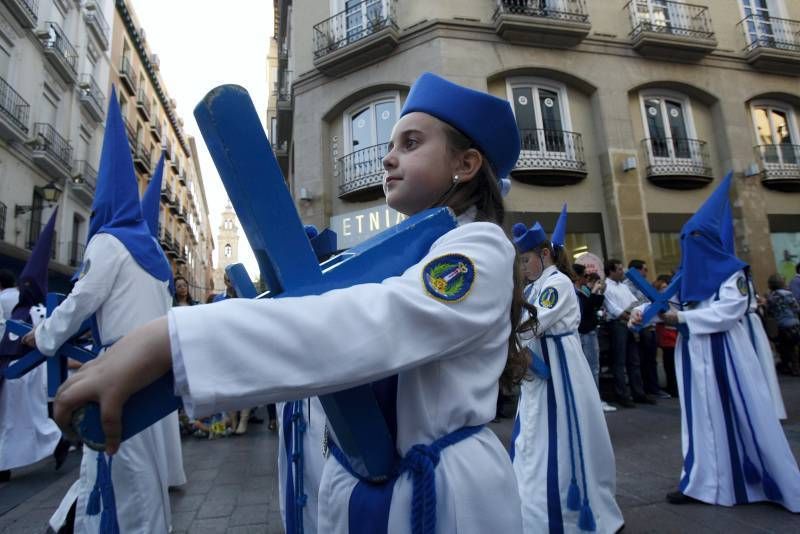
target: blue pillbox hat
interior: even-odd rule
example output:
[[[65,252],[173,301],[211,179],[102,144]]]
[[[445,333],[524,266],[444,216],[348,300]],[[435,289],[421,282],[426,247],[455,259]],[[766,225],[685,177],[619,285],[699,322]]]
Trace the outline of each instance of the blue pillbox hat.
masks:
[[[512,227],[513,241],[519,252],[523,253],[531,251],[540,245],[548,241],[546,234],[540,224],[537,222],[529,229],[522,223],[517,223]]]
[[[451,125],[471,140],[487,158],[497,175],[498,181],[506,178],[517,163],[520,151],[520,138],[514,115],[510,105],[507,101],[485,93],[457,85],[427,71],[419,77],[412,87],[401,112],[401,117],[411,112],[422,112],[433,116]]]

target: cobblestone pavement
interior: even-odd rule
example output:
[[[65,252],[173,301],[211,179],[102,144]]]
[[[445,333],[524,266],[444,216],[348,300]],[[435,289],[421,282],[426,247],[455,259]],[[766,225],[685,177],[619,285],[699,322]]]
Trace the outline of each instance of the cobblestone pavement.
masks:
[[[800,532],[800,518],[772,505],[760,504],[729,508],[701,505],[672,506],[664,503],[664,495],[675,488],[680,471],[680,412],[677,400],[667,400],[657,405],[617,411],[606,415],[616,455],[618,501],[626,521],[625,533],[678,533]],[[190,438],[184,439],[184,463],[189,482],[182,488],[171,493],[174,532],[179,533],[281,533],[276,473],[277,433],[271,432],[263,425],[251,425],[248,435],[208,441]],[[0,533],[45,533],[47,520],[77,475],[79,455],[72,453],[68,463],[56,474],[49,459],[14,473],[11,481],[0,485]],[[782,377],[781,381],[785,402],[790,416],[784,427],[796,457],[800,457],[800,379]],[[506,444],[511,432],[512,420],[505,419],[492,427]]]

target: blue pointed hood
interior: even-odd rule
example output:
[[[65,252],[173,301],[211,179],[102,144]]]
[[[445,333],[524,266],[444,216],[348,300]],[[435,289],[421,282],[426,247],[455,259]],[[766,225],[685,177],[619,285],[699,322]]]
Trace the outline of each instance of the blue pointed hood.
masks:
[[[721,235],[721,239],[724,247],[731,255],[735,255],[734,227],[732,213],[732,207],[730,201],[725,206],[722,218]]]
[[[153,239],[147,224],[143,218],[139,199],[137,183],[125,128],[114,88],[112,88],[98,174],[96,191],[89,223],[89,231],[87,243],[98,233],[107,233],[117,238],[126,248],[138,264],[151,275],[162,281],[169,281],[171,274],[170,266],[157,242]]]
[[[682,228],[681,235],[681,271],[688,274],[681,279],[680,298],[681,302],[698,302],[707,299],[716,293],[722,283],[737,271],[744,269],[748,266],[736,256],[723,241],[723,226],[726,220],[726,210],[730,210],[729,194],[732,172],[729,172],[707,200]]]
[[[40,304],[44,304],[48,289],[48,267],[51,256],[53,239],[57,214],[57,207],[53,212],[48,222],[42,230],[18,279],[19,299],[11,314],[11,319],[32,323],[30,312],[31,307]],[[9,337],[9,332],[6,332],[0,342],[0,356],[16,358],[26,354],[30,349],[21,345],[21,337],[12,341]]]
[[[163,151],[154,171],[150,182],[145,190],[141,200],[141,207],[143,217],[150,230],[151,235],[158,240],[158,225],[160,206],[160,195],[163,178],[163,174],[165,159]]]
[[[565,202],[562,207],[562,210],[556,223],[551,239],[552,244],[554,248],[563,248],[565,244],[565,239],[567,223],[567,203]]]

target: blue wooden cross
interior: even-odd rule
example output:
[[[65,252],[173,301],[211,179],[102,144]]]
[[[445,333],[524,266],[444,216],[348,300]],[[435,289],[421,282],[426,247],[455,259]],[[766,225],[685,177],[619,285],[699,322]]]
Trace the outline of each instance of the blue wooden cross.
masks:
[[[94,358],[95,354],[75,344],[76,340],[89,330],[89,325],[86,321],[77,333],[59,348],[53,356],[49,357],[34,349],[7,367],[4,371],[5,379],[18,379],[31,371],[43,363],[47,361],[47,378],[48,396],[54,397],[59,387],[67,379],[68,367],[67,360],[70,358],[85,363]],[[6,324],[6,328],[9,332],[22,337],[33,329],[32,325],[21,321],[9,320]],[[46,314],[49,318],[55,308],[64,300],[65,295],[57,293],[48,293],[46,299]]]
[[[211,91],[195,109],[195,116],[208,148],[256,257],[262,278],[271,290],[261,296],[278,298],[319,294],[335,289],[366,283],[376,283],[400,274],[425,257],[434,241],[457,226],[454,214],[447,208],[432,209],[414,216],[320,265],[317,260],[251,100],[243,88],[236,86],[221,86]],[[384,479],[392,474],[396,446],[369,384],[320,398],[341,448],[361,475],[376,480]],[[126,439],[176,409],[181,402],[173,394],[173,376],[169,374],[131,397],[122,410],[122,438]],[[97,405],[90,404],[78,413],[73,425],[87,443],[101,450],[104,439]]]
[[[680,271],[673,277],[670,283],[663,291],[659,292],[641,275],[637,269],[630,268],[624,274],[651,303],[645,309],[643,313],[641,323],[633,328],[636,331],[640,330],[646,326],[657,316],[661,313],[669,311],[670,307],[670,299],[678,292],[682,275]]]

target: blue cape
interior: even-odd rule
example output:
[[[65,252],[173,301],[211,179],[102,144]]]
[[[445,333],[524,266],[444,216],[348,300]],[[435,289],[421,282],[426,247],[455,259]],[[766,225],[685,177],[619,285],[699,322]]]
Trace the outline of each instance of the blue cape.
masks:
[[[698,302],[708,299],[716,293],[723,282],[737,271],[745,269],[747,264],[735,256],[723,239],[725,221],[730,219],[730,209],[729,192],[732,173],[730,171],[707,200],[682,228],[681,235],[681,262],[680,269],[684,274],[681,281],[680,298],[681,302]]]
[[[117,98],[115,88],[112,88],[98,174],[97,185],[89,225],[87,244],[95,234],[106,233],[114,236],[121,242],[140,266],[158,280],[167,281],[171,279],[171,268],[159,245],[153,238],[150,230],[142,215],[142,209],[139,201],[138,188],[128,141]]]

